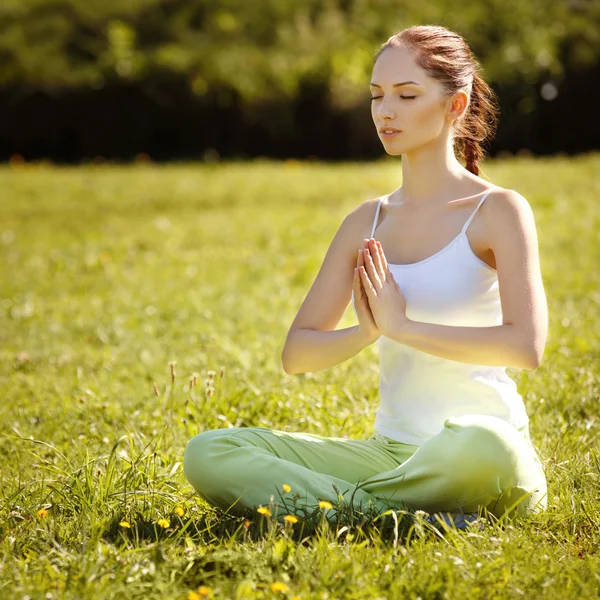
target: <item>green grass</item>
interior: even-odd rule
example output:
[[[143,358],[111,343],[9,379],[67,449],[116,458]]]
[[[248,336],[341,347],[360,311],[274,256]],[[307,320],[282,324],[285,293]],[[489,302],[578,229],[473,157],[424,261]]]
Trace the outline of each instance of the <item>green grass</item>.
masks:
[[[317,272],[327,248],[343,217],[362,201],[400,186],[400,162],[387,160],[371,164],[271,163],[56,167],[42,165],[0,169],[0,385],[1,400],[0,598],[185,598],[201,585],[215,598],[389,599],[406,598],[586,598],[600,595],[599,317],[600,311],[600,154],[575,157],[502,159],[485,163],[485,176],[498,185],[519,191],[532,204],[538,229],[542,268],[550,315],[550,332],[542,365],[536,371],[509,370],[526,402],[533,440],[544,463],[549,485],[548,512],[501,527],[493,524],[483,531],[436,533],[419,520],[400,514],[398,527],[390,514],[376,521],[359,513],[339,532],[316,521],[293,524],[282,531],[273,520],[257,514],[249,526],[202,503],[181,472],[185,443],[201,430],[232,426],[257,426],[356,438],[370,436],[377,403],[378,364],[375,346],[330,370],[289,377],[282,370],[280,356],[286,333]],[[356,323],[350,306],[339,327]],[[274,581],[287,584],[286,592],[271,591]],[[156,522],[164,517],[171,522],[166,530]]]

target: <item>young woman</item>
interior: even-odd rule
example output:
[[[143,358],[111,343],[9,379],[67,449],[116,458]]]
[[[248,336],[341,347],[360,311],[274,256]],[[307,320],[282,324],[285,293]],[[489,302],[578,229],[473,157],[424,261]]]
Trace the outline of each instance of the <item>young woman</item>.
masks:
[[[255,427],[210,430],[196,435],[186,446],[184,473],[199,494],[210,503],[233,511],[275,505],[279,519],[289,512],[294,495],[310,510],[324,500],[375,506],[379,512],[392,507],[418,509],[466,524],[483,507],[495,515],[533,513],[546,508],[545,472],[530,439],[527,412],[513,380],[506,375],[506,367],[536,369],[542,358],[547,335],[547,306],[540,269],[536,228],[529,202],[517,192],[492,185],[478,176],[482,144],[494,134],[498,110],[494,94],[478,73],[480,68],[463,37],[442,26],[413,26],[392,36],[376,53],[371,83],[372,119],[387,154],[402,157],[402,187],[379,198],[366,201],[346,216],[332,242],[318,274],[291,327],[281,356],[287,374],[324,370],[347,359],[377,341],[380,357],[380,401],[371,438],[356,440]],[[359,325],[335,331],[351,298]]]

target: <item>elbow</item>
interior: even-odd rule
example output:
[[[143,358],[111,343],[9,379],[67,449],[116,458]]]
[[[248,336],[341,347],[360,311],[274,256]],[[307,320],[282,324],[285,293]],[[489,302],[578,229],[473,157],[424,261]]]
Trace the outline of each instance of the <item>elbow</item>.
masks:
[[[287,368],[285,363],[282,360],[282,366],[283,370],[286,374],[290,376],[295,374],[293,371]]]
[[[539,350],[534,348],[528,352],[525,364],[525,368],[529,370],[534,370],[538,368],[542,362],[543,354],[544,353],[543,349]]]
[[[296,374],[289,363],[289,359],[286,359],[286,349],[284,346],[284,348],[281,355],[281,362],[283,370],[286,374],[291,376],[292,375]]]
[[[282,354],[281,360],[282,368],[286,375],[291,375],[293,374],[289,368]]]
[[[537,369],[539,365],[539,362],[534,360],[530,357],[529,359],[523,366],[526,370],[530,370],[531,371]]]

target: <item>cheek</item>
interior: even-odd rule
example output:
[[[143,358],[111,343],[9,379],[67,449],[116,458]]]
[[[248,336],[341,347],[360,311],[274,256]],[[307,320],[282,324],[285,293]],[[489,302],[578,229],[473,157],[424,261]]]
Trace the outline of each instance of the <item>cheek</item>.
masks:
[[[412,112],[412,120],[414,124],[422,127],[429,125],[433,126],[437,122],[439,115],[439,108],[431,104],[421,104],[420,106],[416,106]]]

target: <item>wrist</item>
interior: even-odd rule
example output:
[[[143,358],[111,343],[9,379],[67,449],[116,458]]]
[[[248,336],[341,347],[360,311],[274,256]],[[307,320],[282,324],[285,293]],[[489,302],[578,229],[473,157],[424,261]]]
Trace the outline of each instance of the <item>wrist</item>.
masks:
[[[361,329],[360,325],[357,325],[357,334],[360,340],[361,346],[366,347],[376,342],[379,336],[375,336]]]
[[[399,343],[403,343],[407,340],[411,330],[411,326],[415,322],[407,318],[398,323],[394,330],[393,339]]]

